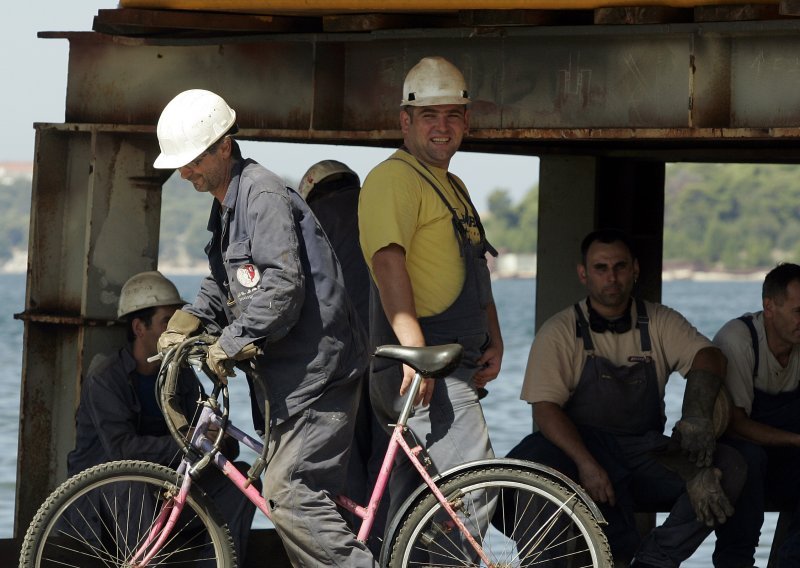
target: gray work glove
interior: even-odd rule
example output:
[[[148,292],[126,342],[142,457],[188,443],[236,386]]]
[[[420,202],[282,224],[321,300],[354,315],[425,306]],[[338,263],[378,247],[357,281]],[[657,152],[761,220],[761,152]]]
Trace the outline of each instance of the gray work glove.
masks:
[[[720,481],[722,474],[718,467],[703,468],[686,483],[687,491],[690,501],[698,520],[709,527],[713,527],[724,522],[733,515],[734,509],[721,486]]]
[[[700,467],[707,467],[711,465],[716,444],[712,420],[706,418],[691,417],[683,418],[676,423],[673,435],[680,443],[681,448],[691,462]]]
[[[200,330],[202,323],[200,319],[193,315],[182,310],[177,310],[169,320],[166,331],[159,337],[157,344],[158,352],[163,353],[186,339]]]
[[[228,355],[217,341],[208,347],[208,353],[206,363],[213,373],[225,384],[227,384],[227,378],[235,376],[234,367],[237,362],[245,360],[259,354],[260,350],[253,344],[249,344],[244,347],[234,355]]]
[[[235,361],[220,347],[218,343],[214,343],[209,347],[206,362],[211,371],[225,384],[227,384],[227,378],[235,376],[234,367]]]
[[[722,381],[721,377],[707,371],[694,369],[688,372],[686,376],[687,383],[684,395],[681,418],[676,424],[673,435],[677,438],[683,451],[688,455],[689,459],[699,467],[706,467],[711,465],[716,444],[716,440],[713,423],[713,414],[715,402],[719,392]]]

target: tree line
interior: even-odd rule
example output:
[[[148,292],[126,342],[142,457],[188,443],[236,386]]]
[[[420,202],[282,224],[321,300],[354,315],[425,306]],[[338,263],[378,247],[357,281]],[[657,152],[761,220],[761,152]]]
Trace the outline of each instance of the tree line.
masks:
[[[690,264],[699,269],[745,270],[767,268],[778,261],[800,259],[800,167],[791,165],[685,163],[668,165],[665,190],[664,256],[666,262]],[[160,262],[176,265],[206,262],[203,248],[208,239],[207,225],[211,201],[210,195],[195,192],[175,174],[165,185],[162,197]],[[538,218],[538,186],[534,186],[517,202],[511,199],[509,190],[496,188],[488,198],[487,211],[482,212],[486,232],[495,248],[514,253],[536,253]],[[27,249],[31,192],[30,179],[15,178],[0,185],[0,261],[9,260],[14,250]]]
[[[664,262],[689,264],[699,269],[752,270],[773,266],[777,261],[792,261],[800,257],[800,166],[790,165],[681,163],[667,165],[665,191],[664,244]],[[492,243],[496,248],[519,253],[534,253],[537,245],[538,187],[532,187],[518,204],[513,203],[506,189],[497,189],[489,196],[489,209],[485,216],[484,225]]]

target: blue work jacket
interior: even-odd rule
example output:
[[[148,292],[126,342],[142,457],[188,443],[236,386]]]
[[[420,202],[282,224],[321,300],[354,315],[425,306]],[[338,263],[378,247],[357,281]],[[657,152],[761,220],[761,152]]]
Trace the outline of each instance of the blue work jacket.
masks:
[[[204,279],[196,301],[183,309],[199,317],[210,332],[220,334],[219,345],[230,357],[252,342],[262,348],[263,354],[253,359],[250,377],[255,381],[257,398],[268,397],[271,415],[278,423],[302,411],[324,394],[329,385],[357,381],[367,364],[365,333],[345,290],[342,272],[329,241],[305,201],[276,175],[250,159],[234,163],[228,188],[222,204],[214,200],[208,226],[212,236],[206,248],[211,274]]]
[[[110,461],[129,459],[145,460],[173,466],[182,455],[176,442],[168,432],[165,420],[162,416],[151,417],[144,414],[135,383],[136,362],[129,345],[113,353],[98,355],[93,360],[83,381],[80,404],[76,414],[76,447],[68,454],[68,474],[72,475],[89,467]],[[201,385],[191,369],[186,368],[179,374],[178,389],[179,404],[190,421],[195,414],[198,400],[205,395]]]

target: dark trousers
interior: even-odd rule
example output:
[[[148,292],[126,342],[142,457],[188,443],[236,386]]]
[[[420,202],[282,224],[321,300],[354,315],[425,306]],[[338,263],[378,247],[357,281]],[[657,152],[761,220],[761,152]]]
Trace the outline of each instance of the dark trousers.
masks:
[[[780,568],[800,567],[800,484],[797,477],[800,470],[800,450],[792,448],[767,448],[738,439],[726,438],[725,443],[737,449],[747,463],[747,478],[741,494],[735,505],[735,515],[715,530],[717,539],[713,556],[714,566],[727,568],[750,567],[754,565],[755,550],[758,545],[765,510],[768,502],[782,506],[790,503],[795,512],[790,525],[787,537],[778,554]]]
[[[655,458],[655,453],[665,447],[668,438],[655,431],[639,436],[615,435],[588,428],[579,428],[584,444],[608,474],[616,494],[616,506],[597,503],[609,524],[604,528],[613,554],[616,559],[630,559],[635,556],[640,561],[657,566],[677,566],[691,555],[712,530],[697,520],[688,498],[684,481],[675,473],[662,466]],[[539,462],[557,469],[579,483],[577,468],[570,458],[538,432],[526,437],[509,453],[509,457]],[[668,519],[643,540],[639,536],[634,517],[635,510],[670,510]],[[715,465],[725,472],[731,462],[741,467],[741,459],[729,448],[724,448],[715,460]]]

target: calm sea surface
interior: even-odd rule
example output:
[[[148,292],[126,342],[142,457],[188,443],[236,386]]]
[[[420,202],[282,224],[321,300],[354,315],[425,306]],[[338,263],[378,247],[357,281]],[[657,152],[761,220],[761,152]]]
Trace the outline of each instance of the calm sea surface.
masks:
[[[496,454],[505,455],[531,428],[530,406],[519,400],[519,391],[530,345],[534,332],[534,312],[535,280],[496,280],[494,290],[505,343],[505,353],[501,376],[489,385],[490,394],[483,402]],[[7,451],[0,453],[0,538],[8,538],[12,534],[15,491],[16,458],[19,412],[19,385],[21,372],[23,324],[12,316],[24,310],[24,275],[0,274],[0,392],[6,393],[0,399],[0,443]],[[712,336],[724,322],[745,312],[760,309],[760,282],[698,282],[676,281],[664,283],[663,302],[681,312],[704,334]],[[683,391],[683,379],[674,375],[667,387],[668,430],[679,415]],[[232,388],[234,420],[241,428],[250,424],[246,388]],[[758,550],[757,563],[766,565],[776,517],[768,513],[762,536],[762,545]],[[712,535],[684,566],[698,568],[709,567],[713,543]],[[200,276],[172,276],[184,298],[193,299],[199,286]]]

